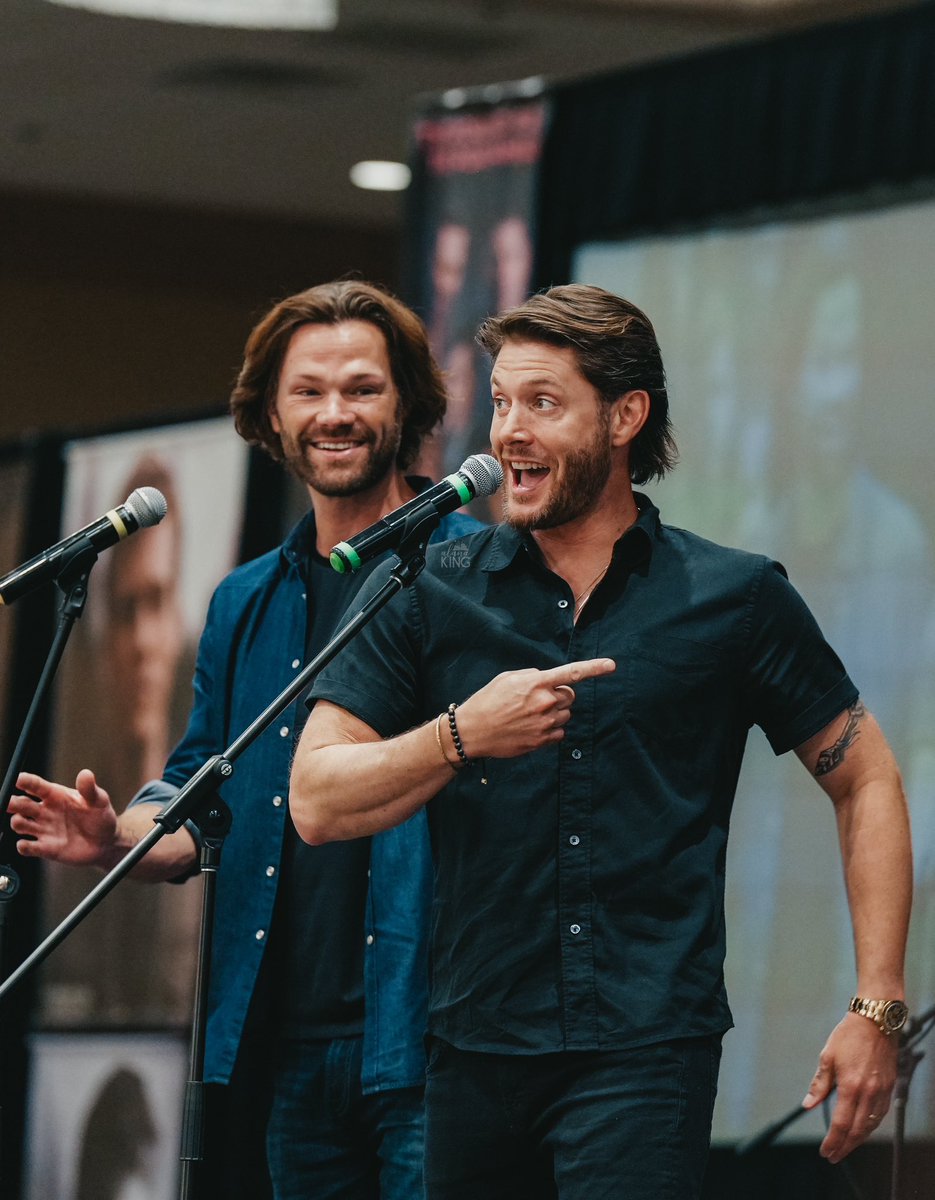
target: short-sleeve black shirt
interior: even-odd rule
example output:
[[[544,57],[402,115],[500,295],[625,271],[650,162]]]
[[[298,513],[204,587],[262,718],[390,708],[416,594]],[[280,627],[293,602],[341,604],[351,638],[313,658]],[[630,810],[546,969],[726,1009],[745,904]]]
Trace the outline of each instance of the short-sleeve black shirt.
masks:
[[[502,671],[608,656],[617,661],[616,673],[580,683],[563,742],[519,758],[487,761],[485,787],[476,768],[459,772],[428,807],[436,866],[430,1030],[461,1048],[513,1054],[618,1048],[726,1030],[731,1023],[724,986],[724,870],[729,818],[748,729],[757,722],[778,754],[803,743],[858,698],[856,689],[781,567],[763,557],[724,548],[660,522],[657,509],[640,496],[640,518],[616,545],[610,569],[575,625],[570,588],[546,568],[533,541],[502,525],[431,551],[427,571],[394,599],[317,681],[312,694],[343,706],[384,736],[395,735],[465,699]]]

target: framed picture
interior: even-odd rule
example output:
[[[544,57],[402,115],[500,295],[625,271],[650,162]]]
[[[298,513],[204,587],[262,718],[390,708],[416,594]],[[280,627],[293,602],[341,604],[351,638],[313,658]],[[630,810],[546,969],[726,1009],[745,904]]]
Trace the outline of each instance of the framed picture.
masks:
[[[24,1200],[170,1200],[177,1195],[182,1111],[188,1054],[183,1038],[168,1034],[41,1034],[34,1035],[31,1047],[33,1064],[27,1118]]]
[[[90,574],[87,608],[75,628],[58,673],[50,752],[52,779],[72,785],[79,770],[90,767],[120,813],[143,783],[161,775],[166,759],[185,728],[192,697],[191,686],[196,647],[212,590],[237,559],[246,487],[247,450],[225,417],[79,441],[67,446],[62,526],[75,530],[124,501],[139,487],[156,487],[167,500],[165,519],[105,551]],[[41,975],[39,1023],[46,1028],[164,1028],[185,1025],[190,1018],[201,888],[197,878],[180,885],[155,886],[124,879],[103,902],[51,955]],[[94,870],[44,863],[46,929],[56,926],[101,878]]]

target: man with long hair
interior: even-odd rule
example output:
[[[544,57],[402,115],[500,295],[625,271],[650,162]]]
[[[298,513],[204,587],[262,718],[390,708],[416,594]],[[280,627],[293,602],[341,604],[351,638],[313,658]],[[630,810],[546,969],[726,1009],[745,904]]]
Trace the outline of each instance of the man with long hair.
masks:
[[[205,1080],[233,1084],[244,1121],[222,1130],[222,1158],[211,1166],[221,1195],[257,1197],[256,1187],[236,1168],[238,1140],[260,1124],[262,1067],[270,1069],[272,1096],[266,1147],[276,1200],[339,1197],[343,1200],[412,1200],[421,1193],[427,926],[431,871],[424,815],[380,836],[312,849],[295,836],[286,805],[291,754],[307,710],[299,701],[245,753],[223,794],[235,816],[218,877],[205,1067]],[[190,725],[159,780],[147,785],[120,816],[90,770],[83,770],[73,790],[24,772],[10,810],[21,854],[109,868],[151,828],[154,815],[210,756],[232,742],[326,642],[369,568],[355,575],[337,575],[328,564],[328,550],[417,495],[429,481],[405,474],[446,409],[444,388],[420,319],[392,295],[365,282],[343,281],[310,288],[277,304],[250,333],[231,406],[239,434],[285,463],[307,487],[312,509],[277,549],[233,571],[214,594],[199,648]],[[135,870],[150,880],[183,879],[198,868],[198,831],[185,828],[159,842]],[[455,513],[442,521],[436,537],[450,538],[480,527],[473,519]]]

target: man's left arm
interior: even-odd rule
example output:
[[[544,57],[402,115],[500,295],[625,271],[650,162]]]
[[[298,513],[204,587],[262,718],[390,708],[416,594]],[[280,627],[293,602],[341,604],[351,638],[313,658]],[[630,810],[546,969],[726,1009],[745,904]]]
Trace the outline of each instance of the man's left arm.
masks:
[[[875,1000],[904,1000],[904,959],[912,892],[912,866],[908,813],[897,763],[876,721],[858,700],[815,736],[797,748],[796,754],[832,800],[835,810],[854,939],[858,997]],[[832,1123],[821,1147],[821,1154],[835,1164],[870,1136],[888,1110],[896,1075],[898,1034],[884,1034],[871,1018],[849,1011],[834,1029],[820,1055],[818,1068],[802,1104],[812,1109],[837,1087]]]

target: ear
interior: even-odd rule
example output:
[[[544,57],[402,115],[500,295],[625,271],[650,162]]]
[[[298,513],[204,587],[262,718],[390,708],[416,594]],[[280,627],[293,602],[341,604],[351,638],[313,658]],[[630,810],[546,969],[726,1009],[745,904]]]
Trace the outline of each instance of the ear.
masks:
[[[269,402],[267,408],[267,412],[270,425],[273,430],[277,435],[281,435],[282,429],[275,402]]]
[[[611,427],[612,435],[611,446],[623,446],[631,443],[646,423],[649,415],[651,400],[646,390],[637,389],[624,393],[612,402]]]

